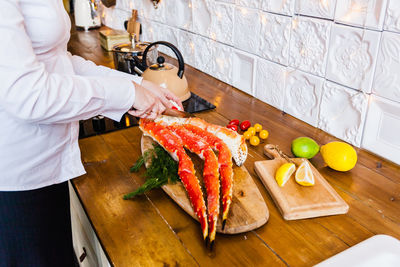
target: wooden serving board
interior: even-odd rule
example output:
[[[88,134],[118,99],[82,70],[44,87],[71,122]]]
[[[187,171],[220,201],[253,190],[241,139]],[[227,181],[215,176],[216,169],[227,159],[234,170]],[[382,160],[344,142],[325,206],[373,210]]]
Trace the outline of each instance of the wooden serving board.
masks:
[[[217,224],[217,232],[228,234],[235,234],[249,231],[258,228],[266,223],[269,217],[269,211],[261,194],[248,171],[244,166],[238,167],[235,165],[233,169],[234,173],[233,196],[231,207],[224,230],[222,230],[221,223],[221,215]],[[165,185],[161,187],[182,209],[195,219],[198,220],[191,205],[185,189],[181,182],[176,182],[178,183]],[[199,159],[195,154],[187,154],[191,157],[194,163],[196,171],[196,175],[202,183],[202,177],[203,161]],[[142,153],[149,149],[153,148],[154,141],[150,137],[142,136],[141,143],[141,147]]]
[[[269,192],[285,220],[293,220],[348,213],[349,205],[342,199],[311,163],[309,164],[313,173],[315,181],[315,185],[310,187],[302,186],[296,183],[295,179],[293,174],[289,181],[283,187],[279,187],[275,179],[276,170],[283,164],[290,160],[298,166],[306,159],[296,158],[289,159],[273,145],[267,144],[264,148],[264,153],[273,160],[259,161],[255,162],[255,170],[258,175]]]

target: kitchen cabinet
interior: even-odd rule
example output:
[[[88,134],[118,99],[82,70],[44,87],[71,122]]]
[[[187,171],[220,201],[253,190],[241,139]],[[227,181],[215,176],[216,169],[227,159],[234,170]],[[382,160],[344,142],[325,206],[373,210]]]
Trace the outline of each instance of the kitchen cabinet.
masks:
[[[81,267],[91,267],[95,266],[102,267],[107,267],[111,266],[108,261],[97,237],[84,211],[72,185],[69,183],[70,200],[71,220],[73,240],[73,247],[79,263]]]

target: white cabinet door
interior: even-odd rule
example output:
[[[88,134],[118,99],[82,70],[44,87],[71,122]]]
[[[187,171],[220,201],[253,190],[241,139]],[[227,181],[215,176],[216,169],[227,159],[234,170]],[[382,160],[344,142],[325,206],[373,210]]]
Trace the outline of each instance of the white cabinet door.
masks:
[[[74,190],[70,183],[69,185],[70,193],[71,223],[72,227],[73,244],[74,250],[79,262],[80,266],[85,267],[107,267],[111,266],[108,261],[95,233],[86,215]]]
[[[363,138],[362,147],[388,159],[400,165],[400,103],[392,101],[373,95],[371,97],[366,121]]]

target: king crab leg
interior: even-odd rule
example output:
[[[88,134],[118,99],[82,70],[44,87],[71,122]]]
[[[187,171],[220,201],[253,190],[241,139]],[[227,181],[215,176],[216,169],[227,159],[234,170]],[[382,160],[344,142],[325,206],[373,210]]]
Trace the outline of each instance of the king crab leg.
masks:
[[[204,130],[196,126],[190,124],[186,124],[182,126],[190,131],[203,138],[212,149],[219,151],[218,156],[219,170],[221,182],[222,200],[222,205],[223,209],[222,216],[222,229],[224,229],[229,211],[232,200],[233,190],[233,174],[231,154],[229,149],[225,143],[222,140],[211,133]]]
[[[195,171],[193,163],[189,156],[185,152],[182,139],[169,129],[162,125],[145,119],[140,119],[140,128],[144,133],[152,138],[169,152],[173,158],[179,162],[178,169],[178,174],[187,192],[193,208],[199,220],[202,230],[204,241],[208,236],[208,226],[206,208],[201,188],[198,180],[195,175]]]
[[[211,133],[222,140],[226,144],[230,151],[233,158],[238,166],[242,166],[247,157],[248,152],[246,142],[243,136],[225,127],[209,123],[199,118],[179,118],[167,116],[160,116],[154,121],[163,123],[165,125],[179,124],[180,125],[191,125],[196,126],[207,132]]]
[[[178,135],[182,140],[184,146],[192,152],[195,153],[204,160],[203,178],[207,193],[208,220],[209,226],[209,235],[210,247],[212,248],[215,239],[217,222],[219,214],[219,190],[220,184],[219,184],[218,161],[216,156],[211,148],[208,143],[203,140],[202,137],[190,131],[181,125],[172,125],[167,127]]]

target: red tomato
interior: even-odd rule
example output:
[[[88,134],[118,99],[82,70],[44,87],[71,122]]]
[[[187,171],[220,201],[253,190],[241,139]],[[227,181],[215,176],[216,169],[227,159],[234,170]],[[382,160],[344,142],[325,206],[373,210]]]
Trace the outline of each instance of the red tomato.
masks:
[[[234,125],[239,126],[240,122],[239,120],[235,119],[233,121],[232,119],[229,123],[229,125]]]
[[[233,124],[229,124],[225,127],[234,131],[238,131],[238,126]]]
[[[240,128],[242,131],[246,131],[251,125],[251,124],[249,120],[244,120],[246,121],[242,121],[240,124]]]
[[[175,110],[179,110],[178,109],[176,106],[172,106],[171,109]]]

